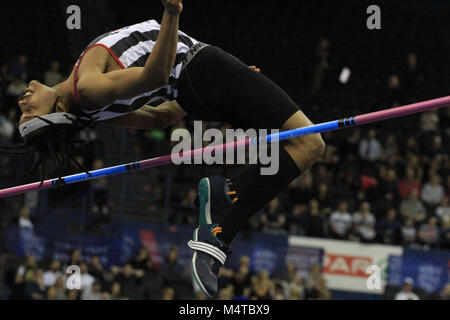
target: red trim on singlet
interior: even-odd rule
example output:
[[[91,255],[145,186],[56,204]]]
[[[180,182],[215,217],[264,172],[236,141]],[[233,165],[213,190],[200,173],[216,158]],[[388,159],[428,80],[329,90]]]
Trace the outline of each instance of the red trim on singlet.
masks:
[[[106,49],[108,52],[120,66],[122,69],[126,69],[126,68],[113,52],[112,53],[111,49],[104,45],[105,44],[96,43],[87,48],[83,53],[77,62],[74,67],[74,96],[77,101],[80,105],[82,105],[77,86],[79,78],[78,75],[79,69],[81,64],[84,57],[87,53],[88,51],[97,46],[100,46]]]

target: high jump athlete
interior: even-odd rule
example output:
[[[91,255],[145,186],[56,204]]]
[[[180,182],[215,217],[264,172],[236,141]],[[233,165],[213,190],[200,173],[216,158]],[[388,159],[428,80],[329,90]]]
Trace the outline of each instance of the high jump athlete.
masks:
[[[42,166],[48,158],[63,166],[70,155],[69,150],[75,135],[86,123],[93,122],[121,127],[144,129],[165,127],[190,114],[194,119],[228,123],[235,128],[273,129],[288,130],[313,124],[285,92],[255,67],[249,67],[233,56],[215,46],[202,43],[178,30],[179,18],[183,8],[182,0],[161,0],[165,7],[161,25],[152,19],[102,35],[94,40],[82,53],[71,74],[65,81],[52,88],[32,80],[18,103],[22,112],[19,129],[27,148],[33,148],[33,154]],[[187,244],[194,250],[191,267],[194,279],[204,293],[210,297],[216,295],[218,273],[230,252],[229,246],[239,231],[255,213],[285,188],[289,183],[311,167],[324,151],[325,146],[320,134],[291,139],[280,145],[279,172],[275,175],[260,175],[260,165],[250,165],[237,175],[228,179],[217,176],[203,178],[199,184],[199,226],[194,232],[194,239]]]

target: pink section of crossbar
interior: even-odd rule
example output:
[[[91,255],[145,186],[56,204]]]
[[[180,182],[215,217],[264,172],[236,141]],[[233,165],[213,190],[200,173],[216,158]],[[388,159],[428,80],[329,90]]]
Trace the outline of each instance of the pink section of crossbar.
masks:
[[[415,103],[403,106],[379,111],[361,115],[355,117],[356,124],[365,124],[382,120],[387,119],[399,117],[415,113],[422,112],[433,109],[450,105],[450,96],[446,96],[441,98]]]
[[[52,182],[53,178],[48,180],[44,181],[40,188],[39,189],[40,183],[41,182],[37,182],[19,186],[9,188],[0,190],[0,198],[6,196],[12,196],[20,194],[29,192],[35,190],[40,190],[47,189],[52,187]]]
[[[247,146],[250,142],[249,138],[244,140],[237,141],[215,146],[209,146],[205,148],[190,150],[179,155],[182,159],[194,159],[202,156],[206,152],[219,154],[228,150],[240,147]],[[8,196],[12,196],[21,194],[36,190],[44,190],[53,187],[52,181],[57,179],[50,179],[45,181],[44,181],[42,185],[38,182],[28,184],[4,189],[0,190],[0,198]],[[172,163],[172,154],[139,161],[139,168],[133,170],[142,169],[166,165]],[[91,180],[88,178],[83,178],[84,181]],[[101,171],[102,169],[96,170]]]

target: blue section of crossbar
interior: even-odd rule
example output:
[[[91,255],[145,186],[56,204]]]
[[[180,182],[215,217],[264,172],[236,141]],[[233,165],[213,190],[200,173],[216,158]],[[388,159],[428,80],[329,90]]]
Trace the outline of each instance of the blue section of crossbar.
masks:
[[[335,130],[340,128],[339,124],[341,120],[335,120],[333,121],[327,122],[300,128],[284,131],[276,134],[272,134],[267,136],[267,142],[271,142],[275,141],[280,140],[280,141],[290,139],[301,136],[322,132]]]
[[[81,173],[69,176],[63,178],[63,183],[69,184],[72,183],[80,181],[93,179],[104,176],[108,176],[123,173],[132,169],[129,164],[124,164],[122,165],[100,169],[93,171],[90,172],[90,174],[85,173]],[[58,179],[54,179],[52,182],[53,186],[57,184]]]

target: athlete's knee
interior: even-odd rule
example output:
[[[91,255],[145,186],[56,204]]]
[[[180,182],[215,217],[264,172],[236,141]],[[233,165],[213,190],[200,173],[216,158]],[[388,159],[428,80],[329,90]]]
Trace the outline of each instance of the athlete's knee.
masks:
[[[314,161],[316,161],[323,155],[326,146],[324,141],[322,138],[321,134],[315,134],[310,137],[309,145],[310,151],[313,155]]]

